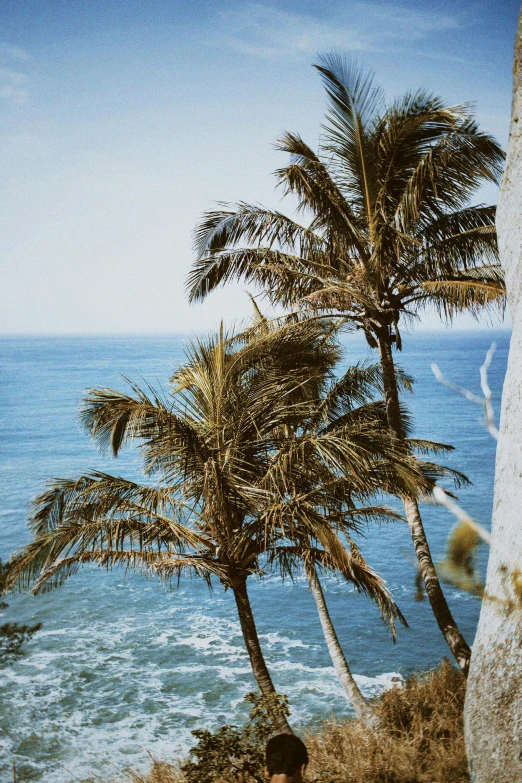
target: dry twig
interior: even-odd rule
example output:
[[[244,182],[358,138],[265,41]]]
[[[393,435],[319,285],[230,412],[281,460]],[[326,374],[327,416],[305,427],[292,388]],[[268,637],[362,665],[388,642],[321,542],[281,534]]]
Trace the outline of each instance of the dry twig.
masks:
[[[431,368],[437,380],[437,381],[463,396],[467,400],[480,405],[484,408],[486,427],[493,438],[498,440],[499,432],[494,421],[494,412],[492,404],[492,394],[488,380],[488,370],[491,364],[493,356],[496,350],[496,343],[493,342],[486,354],[484,362],[480,368],[481,389],[483,393],[483,397],[477,395],[465,388],[460,386],[444,376],[436,363],[431,363]]]

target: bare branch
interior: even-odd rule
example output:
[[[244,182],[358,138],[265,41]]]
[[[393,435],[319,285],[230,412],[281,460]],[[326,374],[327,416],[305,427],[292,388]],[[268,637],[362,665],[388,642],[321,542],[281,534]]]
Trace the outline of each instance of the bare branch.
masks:
[[[496,343],[493,342],[488,350],[483,364],[480,369],[481,387],[484,397],[477,395],[465,388],[460,386],[444,376],[435,362],[430,365],[437,381],[459,394],[469,401],[480,405],[484,408],[485,416],[485,422],[487,430],[494,439],[498,441],[499,433],[494,421],[494,412],[492,404],[492,393],[488,381],[488,370],[491,364],[494,353],[496,349]]]
[[[485,413],[488,430],[493,437],[498,441],[499,432],[494,423],[494,413],[492,403],[492,393],[488,381],[488,370],[491,364],[496,348],[496,343],[493,342],[488,351],[484,362],[480,369],[481,386],[484,396],[484,401]]]
[[[448,509],[460,522],[468,526],[484,541],[491,546],[491,534],[482,526],[478,523],[463,509],[440,487],[436,486],[433,490],[433,497],[437,504],[441,505]]]

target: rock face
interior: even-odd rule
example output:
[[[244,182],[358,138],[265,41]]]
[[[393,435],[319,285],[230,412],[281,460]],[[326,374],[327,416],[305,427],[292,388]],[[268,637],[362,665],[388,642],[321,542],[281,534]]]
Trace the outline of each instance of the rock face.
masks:
[[[465,732],[473,783],[520,783],[522,779],[522,576],[515,570],[518,561],[522,575],[522,14],[521,10],[515,45],[514,86],[511,127],[507,161],[502,181],[497,216],[497,227],[501,262],[505,273],[509,304],[513,325],[507,372],[502,399],[501,421],[496,463],[492,533],[492,544],[487,574],[486,591],[472,654],[465,708]]]

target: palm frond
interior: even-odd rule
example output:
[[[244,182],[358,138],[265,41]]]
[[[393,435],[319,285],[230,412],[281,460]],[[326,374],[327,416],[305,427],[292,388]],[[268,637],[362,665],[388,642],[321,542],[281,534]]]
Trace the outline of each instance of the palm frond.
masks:
[[[488,310],[503,314],[507,302],[505,285],[502,268],[498,266],[476,267],[460,275],[448,276],[442,279],[426,281],[420,287],[422,293],[418,297],[419,302],[427,301],[435,305],[442,317],[449,321],[458,313],[465,311],[478,318],[481,313]]]
[[[427,481],[431,484],[431,489],[441,479],[450,479],[457,489],[463,486],[469,485],[473,482],[461,471],[423,460],[419,460],[419,467]]]
[[[423,439],[408,438],[407,442],[408,446],[417,452],[424,455],[446,453],[454,450],[454,446],[431,441]]]
[[[224,564],[209,556],[178,556],[174,557],[170,556],[162,559],[158,558],[151,566],[152,571],[156,574],[164,581],[169,582],[173,579],[178,579],[184,573],[190,576],[204,579],[210,589],[211,587],[211,577],[215,576],[225,585],[229,586],[228,569]]]
[[[355,118],[359,117],[365,126],[371,125],[376,119],[382,107],[384,96],[382,89],[374,85],[374,75],[372,71],[359,65],[356,61],[339,54],[332,52],[318,55],[318,62],[315,66],[321,75],[323,83],[333,107],[337,110],[346,123],[353,128]]]
[[[406,184],[395,212],[395,220],[403,231],[408,232],[412,223],[420,221],[421,225],[432,220],[434,215],[441,215],[448,211],[461,210],[466,206],[470,198],[482,181],[498,183],[501,175],[504,154],[492,137],[479,131],[474,121],[469,118],[455,125],[434,144],[430,145],[411,174],[409,180]]]
[[[264,209],[258,206],[240,202],[234,205],[223,205],[223,209],[206,213],[195,230],[195,240],[196,260],[187,279],[187,288],[190,301],[200,301],[219,285],[234,279],[243,279],[247,282],[258,282],[262,285],[270,280],[262,277],[262,271],[257,270],[257,266],[276,261],[285,255],[313,261],[317,255],[324,254],[325,242],[321,236],[312,230],[301,225],[281,213]],[[241,251],[240,243],[246,245]]]
[[[178,538],[190,546],[197,546],[201,541],[201,536],[187,525],[199,521],[198,512],[176,495],[173,487],[146,486],[98,471],[74,479],[56,479],[49,483],[48,489],[35,499],[30,523],[34,533],[37,537],[46,532],[54,529],[65,522],[104,518],[108,520],[121,516],[167,524],[173,538]]]
[[[339,184],[335,179],[332,172],[326,165],[297,134],[286,132],[277,143],[276,148],[291,155],[289,165],[275,171],[279,185],[283,187],[285,195],[294,194],[299,198],[298,209],[302,211],[309,211],[314,217],[312,225],[315,231],[320,231],[332,246],[343,250],[345,254],[353,249],[363,258],[369,258],[367,233],[353,206],[345,197]]]
[[[348,368],[343,376],[332,384],[322,399],[318,409],[318,413],[326,413],[330,421],[336,420],[340,416],[358,406],[363,405],[373,399],[376,394],[382,395],[384,391],[381,368],[379,364],[364,360]]]
[[[457,123],[466,121],[469,117],[469,106],[445,106],[441,99],[422,90],[413,91],[409,92],[395,100],[380,117],[374,131],[374,135],[377,152],[378,177],[380,189],[378,200],[383,219],[391,221],[400,201],[404,191],[424,157],[436,142],[450,133]]]
[[[398,521],[405,522],[404,518],[400,513],[386,505],[370,505],[362,507],[357,507],[344,512],[344,516],[349,520],[351,518],[355,519],[359,522],[362,521],[366,523],[376,523],[380,524],[392,521]]]
[[[378,184],[372,140],[372,132],[383,103],[383,91],[374,85],[372,72],[359,66],[354,61],[333,53],[320,56],[317,66],[330,101],[330,108],[324,128],[325,140],[322,147],[326,153],[333,153],[340,167],[345,180],[345,184],[357,199],[359,208],[366,215],[371,237],[373,233],[374,209],[378,191]]]
[[[73,573],[77,563],[86,562],[92,553],[110,552],[115,559],[118,552],[128,550],[138,553],[158,555],[166,551],[200,551],[208,548],[209,540],[198,528],[201,519],[197,513],[173,495],[172,489],[142,486],[121,478],[101,473],[94,473],[73,480],[57,479],[35,500],[32,521],[34,540],[16,552],[8,563],[8,585],[30,586],[34,580],[47,582],[48,575]]]
[[[48,566],[40,571],[32,587],[33,594],[45,593],[63,585],[68,578],[77,573],[80,568],[88,564],[96,565],[109,571],[114,567],[121,567],[146,574],[151,574],[153,564],[166,554],[162,553],[138,550],[118,550],[114,551],[105,549],[77,553],[63,558],[58,558]]]

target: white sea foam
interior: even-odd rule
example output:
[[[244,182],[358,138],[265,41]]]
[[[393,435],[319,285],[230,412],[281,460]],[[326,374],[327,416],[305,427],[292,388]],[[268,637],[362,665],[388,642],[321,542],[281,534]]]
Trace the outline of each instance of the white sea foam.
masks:
[[[401,685],[404,681],[403,675],[398,672],[388,672],[372,678],[361,675],[354,675],[354,678],[360,687],[364,690],[368,690],[371,688],[383,690],[387,690],[395,686]]]
[[[197,609],[191,601],[178,628],[162,628],[166,616],[171,616],[170,607],[160,606],[157,618],[145,615],[114,620],[109,630],[104,622],[95,622],[81,628],[52,628],[39,634],[38,645],[32,644],[28,655],[6,669],[4,683],[14,694],[12,709],[15,719],[7,728],[9,746],[3,750],[7,760],[12,753],[25,769],[41,768],[41,783],[60,783],[68,778],[57,768],[49,768],[48,756],[54,754],[74,775],[107,774],[103,759],[110,759],[119,766],[131,765],[138,770],[147,764],[142,747],[159,757],[170,758],[191,746],[191,729],[204,726],[212,728],[225,722],[241,722],[248,709],[242,697],[254,684],[238,621],[223,616],[219,606],[217,617],[210,614],[211,605],[202,601]],[[316,659],[326,660],[318,638],[310,643],[281,632],[271,631],[259,634],[277,682],[298,709],[294,719],[301,723],[329,713],[350,714],[348,705],[331,666],[313,665]],[[394,673],[372,677],[357,677],[364,692],[373,695],[391,684]]]
[[[291,639],[276,632],[270,632],[272,633],[260,634],[260,641],[269,649],[273,648],[278,645],[282,646],[285,650],[289,650],[293,648],[300,648],[309,649],[310,645],[305,643],[299,639]]]
[[[212,616],[201,610],[190,615],[191,633],[179,633],[176,629],[158,630],[154,623],[121,621],[112,624],[110,632],[100,623],[75,633],[71,628],[64,633],[48,632],[40,635],[40,647],[33,645],[29,654],[6,669],[5,685],[16,686],[11,710],[25,720],[9,726],[4,758],[17,758],[21,770],[39,769],[41,783],[65,783],[67,776],[59,767],[49,767],[48,756],[53,756],[79,778],[94,774],[110,777],[111,768],[103,761],[108,758],[119,767],[145,768],[148,764],[143,747],[159,758],[173,758],[176,754],[185,753],[192,743],[191,730],[203,726],[212,728],[227,722],[241,722],[248,709],[243,697],[254,686],[248,659],[240,634],[239,624],[234,620]],[[259,635],[268,655],[275,656],[270,665],[277,680],[283,678],[285,691],[293,704],[300,704],[296,720],[301,723],[313,719],[319,709],[324,717],[334,709],[349,714],[345,698],[330,666],[313,666],[306,658],[320,647],[276,631]],[[387,687],[394,674],[359,679],[363,690],[373,693]]]

